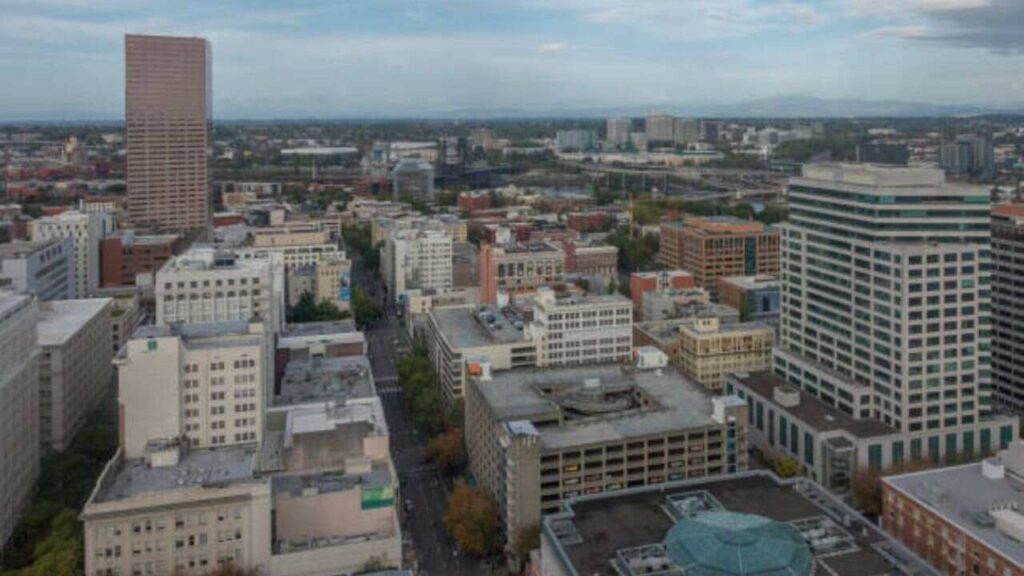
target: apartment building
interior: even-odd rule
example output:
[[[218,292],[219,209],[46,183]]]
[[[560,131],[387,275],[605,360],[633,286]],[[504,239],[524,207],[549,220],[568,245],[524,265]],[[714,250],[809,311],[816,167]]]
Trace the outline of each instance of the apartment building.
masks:
[[[778,274],[780,249],[779,230],[758,222],[746,221],[730,216],[687,217],[681,222],[662,222],[660,230],[660,240],[659,263],[670,269],[682,269],[691,272],[698,286],[708,290],[713,300],[717,300],[718,279],[722,277],[745,275]]]
[[[157,324],[162,325],[177,322],[193,323],[250,320],[266,322],[271,330],[280,331],[284,322],[284,277],[282,262],[276,257],[261,259],[241,259],[235,252],[216,250],[212,248],[195,248],[168,261],[157,274],[155,288]]]
[[[121,446],[127,459],[143,458],[149,441],[183,438],[190,448],[220,447],[261,442],[264,426],[264,410],[272,393],[273,361],[270,331],[262,323],[231,322],[145,326],[138,329],[115,362],[118,371],[121,418]]]
[[[32,294],[42,301],[68,299],[74,298],[77,292],[75,259],[73,241],[69,238],[42,241],[14,242],[0,245],[0,288]]]
[[[383,250],[382,267],[390,298],[399,303],[403,302],[408,290],[436,289],[441,290],[453,288],[452,259],[452,238],[442,231],[433,230],[405,229],[393,232],[387,239]]]
[[[0,451],[4,463],[0,470],[0,545],[6,545],[33,493],[40,468],[38,360],[37,330],[38,312],[36,301],[29,295],[0,291]]]
[[[539,288],[533,300],[533,320],[525,329],[527,336],[538,344],[538,366],[556,366],[629,361],[632,355],[632,306],[630,300],[619,295],[597,296],[558,295],[551,288]]]
[[[77,298],[87,298],[100,286],[100,243],[104,235],[112,231],[112,222],[109,214],[80,212],[72,210],[53,216],[43,216],[32,223],[32,240],[37,241],[70,238],[72,241],[76,273],[75,277]]]
[[[677,359],[679,369],[684,375],[711,390],[721,390],[724,386],[728,375],[733,373],[769,370],[772,362],[772,348],[774,340],[774,328],[766,323],[755,322],[723,323],[716,317],[704,318],[696,318],[679,326],[678,331],[679,343]]]
[[[746,404],[736,397],[711,397],[666,365],[664,355],[659,369],[643,370],[615,364],[590,366],[526,369],[495,372],[485,369],[468,384],[466,398],[466,438],[470,467],[480,486],[497,501],[506,533],[514,541],[524,528],[539,523],[542,515],[559,511],[565,502],[579,496],[661,484],[680,479],[732,473],[747,469],[746,432]]]
[[[1020,544],[1024,522],[1021,505],[1020,482],[1024,474],[1024,445],[1017,439],[997,456],[970,464],[940,468],[886,477],[882,479],[882,506],[881,523],[886,531],[931,564],[938,571],[944,574],[973,574],[989,576],[1018,576],[1024,573],[1024,551]]]
[[[993,394],[996,403],[1016,413],[1024,412],[1024,259],[1021,255],[1024,251],[1024,205],[1020,204],[994,206],[992,213],[992,372]]]
[[[175,232],[209,228],[212,213],[207,157],[210,122],[212,116],[210,46],[205,39],[159,36],[126,35],[125,40],[125,97],[127,190],[130,219],[134,224]]]
[[[947,183],[941,170],[874,165],[810,164],[789,183],[790,218],[783,227],[782,305],[779,346],[774,353],[774,371],[796,388],[857,421],[873,421],[896,431],[871,451],[883,470],[902,457],[906,447],[934,446],[928,457],[978,453],[980,435],[1007,428],[1016,436],[1018,421],[994,411],[991,396],[991,297],[990,196],[985,188]],[[785,406],[775,406],[777,412],[786,413]]]
[[[111,316],[112,301],[109,297],[95,299],[48,301],[39,304],[38,345],[40,350],[39,371],[39,441],[44,449],[62,451],[68,447],[92,411],[113,393]]]
[[[648,292],[654,292],[695,288],[696,284],[692,274],[683,270],[666,270],[651,272],[633,272],[630,277],[630,292],[634,308],[634,313],[639,316],[642,309],[643,295]]]
[[[100,242],[101,268],[100,287],[107,288],[152,284],[156,272],[179,251],[183,243],[183,238],[177,234],[157,235],[140,235],[131,230],[123,230],[108,235]]]
[[[517,294],[532,292],[540,287],[562,282],[565,274],[565,254],[561,249],[549,243],[531,243],[529,244],[508,244],[502,245],[482,244],[480,248],[480,265],[479,270],[481,302],[493,304],[498,302],[498,293]]]

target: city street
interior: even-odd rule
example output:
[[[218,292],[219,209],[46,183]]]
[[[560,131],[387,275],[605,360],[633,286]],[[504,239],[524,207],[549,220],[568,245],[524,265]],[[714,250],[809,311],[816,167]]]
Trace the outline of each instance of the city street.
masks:
[[[426,439],[417,434],[397,380],[397,361],[407,346],[402,337],[398,319],[394,317],[394,310],[386,306],[379,279],[355,272],[359,262],[353,262],[354,282],[377,299],[385,311],[385,316],[364,329],[369,348],[369,357],[377,390],[383,404],[390,434],[392,455],[401,483],[400,494],[405,542],[405,557],[407,566],[417,568],[419,574],[438,575],[470,575],[489,574],[489,569],[484,562],[457,554],[455,545],[445,530],[444,519],[447,503],[446,487],[441,475],[435,466],[427,460]]]

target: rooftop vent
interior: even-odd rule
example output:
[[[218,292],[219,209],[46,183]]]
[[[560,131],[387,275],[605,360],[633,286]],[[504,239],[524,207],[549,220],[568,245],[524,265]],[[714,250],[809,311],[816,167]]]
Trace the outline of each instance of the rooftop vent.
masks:
[[[785,385],[775,387],[773,391],[773,399],[780,407],[792,408],[800,405],[800,391],[796,387]]]
[[[982,475],[986,478],[993,480],[1002,480],[1005,476],[1005,468],[1002,462],[997,458],[987,458],[982,461]]]

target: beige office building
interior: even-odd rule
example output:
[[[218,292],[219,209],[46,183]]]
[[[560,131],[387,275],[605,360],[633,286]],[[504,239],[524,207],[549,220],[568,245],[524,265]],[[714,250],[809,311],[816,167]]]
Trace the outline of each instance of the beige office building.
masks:
[[[269,333],[262,323],[222,322],[201,324],[177,324],[166,326],[144,326],[138,330],[115,361],[118,368],[121,444],[127,458],[142,458],[150,441],[183,438],[191,448],[217,447],[258,442],[262,439],[264,410],[272,390],[272,353]]]
[[[283,328],[285,295],[283,267],[279,257],[243,260],[233,251],[221,251],[210,248],[197,248],[168,261],[156,275],[156,322],[160,325],[176,322],[192,323],[249,320],[266,322],[271,330],[279,331]]]
[[[534,300],[534,319],[526,328],[527,336],[539,344],[538,366],[556,366],[628,361],[632,354],[632,301],[619,295],[582,297],[574,295],[558,296],[552,289],[544,287],[539,289]]]
[[[7,542],[32,494],[39,471],[39,417],[37,324],[38,312],[36,301],[30,296],[0,290],[0,453],[3,457],[3,464],[0,468],[0,547]]]
[[[746,433],[747,425],[746,403],[733,395],[713,398],[700,387],[683,378],[663,360],[648,370],[612,364],[593,366],[512,370],[495,374],[486,369],[468,384],[466,398],[466,441],[472,473],[498,504],[506,532],[513,543],[523,529],[539,524],[542,515],[560,511],[564,502],[578,496],[660,484],[676,480],[725,474],[747,469]]]
[[[38,327],[38,344],[41,351],[39,366],[40,442],[43,447],[59,451],[67,448],[92,411],[112,393],[111,311],[112,301],[108,298],[95,299],[50,301],[41,303]]]
[[[723,388],[727,375],[739,372],[763,371],[771,368],[772,347],[774,339],[774,328],[767,324],[758,322],[722,323],[717,317],[696,318],[679,326],[679,342],[677,364],[684,375],[698,382],[710,390],[719,390]]]
[[[230,447],[216,450],[187,450],[175,443],[162,444],[154,442],[137,458],[126,458],[121,449],[107,465],[81,515],[84,526],[85,574],[90,575],[203,575],[227,564],[254,569],[261,574],[269,574],[271,534],[271,487],[267,480],[256,478],[257,450],[255,445]]]
[[[209,227],[211,218],[207,150],[212,108],[211,95],[210,44],[202,38],[127,35],[125,39],[126,86],[125,113],[127,141],[127,188],[130,220],[135,224],[170,231],[182,231]]]

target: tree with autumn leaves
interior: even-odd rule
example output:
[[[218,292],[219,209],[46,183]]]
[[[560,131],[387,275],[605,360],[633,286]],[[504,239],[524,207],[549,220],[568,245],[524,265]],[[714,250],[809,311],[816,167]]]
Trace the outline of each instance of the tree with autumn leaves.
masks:
[[[445,519],[446,527],[455,540],[460,551],[466,554],[483,557],[499,552],[503,543],[500,528],[500,521],[497,507],[492,498],[481,488],[468,486],[464,483],[458,483],[450,496],[448,508]]]

